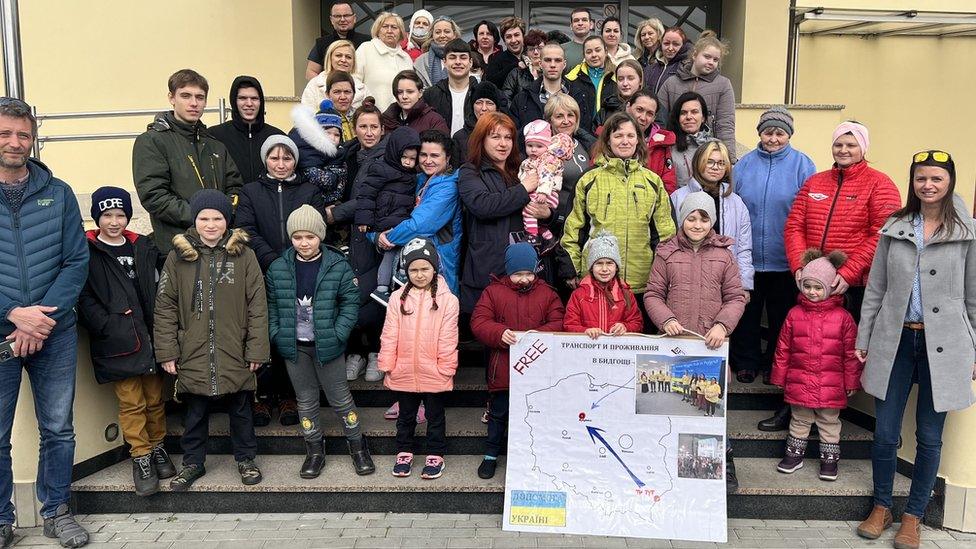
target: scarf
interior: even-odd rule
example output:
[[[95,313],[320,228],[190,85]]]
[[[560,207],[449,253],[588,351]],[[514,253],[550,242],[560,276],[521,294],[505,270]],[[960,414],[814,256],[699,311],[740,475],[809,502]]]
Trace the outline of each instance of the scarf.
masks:
[[[430,77],[430,82],[432,86],[440,81],[447,78],[448,74],[444,67],[443,62],[445,54],[444,47],[432,44],[429,49],[428,62],[428,73]]]

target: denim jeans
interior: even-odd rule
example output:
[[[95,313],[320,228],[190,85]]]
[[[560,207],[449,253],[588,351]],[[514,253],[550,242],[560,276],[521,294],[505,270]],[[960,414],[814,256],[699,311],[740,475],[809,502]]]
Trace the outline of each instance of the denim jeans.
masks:
[[[36,492],[38,500],[42,503],[41,514],[43,518],[52,518],[58,505],[69,502],[75,444],[73,425],[73,405],[77,364],[77,329],[71,327],[50,335],[40,352],[25,358],[14,358],[0,363],[0,524],[12,524],[14,520],[14,507],[11,501],[13,486],[11,452],[11,435],[23,371],[26,370],[29,377],[40,435]]]
[[[916,437],[917,449],[909,496],[904,512],[922,518],[935,483],[940,462],[943,428],[947,413],[934,411],[929,365],[927,357],[924,332],[903,328],[900,342],[893,364],[885,400],[876,399],[876,426],[872,448],[872,460],[875,504],[890,508],[892,504],[892,491],[897,462],[897,449],[906,403],[913,384],[918,383],[918,393],[916,415]]]
[[[509,391],[498,391],[490,393],[489,410],[489,417],[485,450],[485,455],[494,457],[498,457],[503,448],[508,426],[509,414]]]

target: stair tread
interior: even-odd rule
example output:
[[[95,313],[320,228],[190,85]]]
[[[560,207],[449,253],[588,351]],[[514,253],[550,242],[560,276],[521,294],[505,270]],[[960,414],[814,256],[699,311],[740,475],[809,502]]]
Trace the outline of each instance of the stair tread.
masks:
[[[492,480],[478,479],[476,472],[482,456],[448,456],[444,477],[429,482],[419,478],[423,455],[417,454],[412,477],[396,478],[390,474],[395,455],[373,455],[377,473],[361,477],[354,474],[348,457],[329,458],[320,478],[307,480],[298,477],[297,470],[301,463],[301,456],[278,455],[258,456],[257,461],[264,475],[264,482],[254,486],[242,485],[231,455],[208,455],[208,473],[195,483],[191,492],[390,492],[402,493],[415,492],[496,493],[504,491],[505,457],[499,458],[498,472]],[[832,482],[820,481],[817,477],[818,460],[807,459],[804,467],[790,475],[778,473],[775,468],[778,458],[737,458],[735,462],[740,488],[737,494],[745,496],[871,496],[871,460],[841,460],[839,480]],[[133,490],[131,466],[127,460],[74,482],[71,489],[76,492],[112,492]],[[907,496],[911,480],[901,475],[896,475],[893,493],[897,498]],[[160,482],[161,491],[169,491],[168,482]],[[174,461],[179,463],[181,456],[173,455]]]
[[[787,430],[772,432],[760,431],[757,426],[758,422],[771,416],[772,410],[729,410],[727,420],[728,425],[727,430],[729,438],[733,439],[758,440],[785,440],[788,434]],[[842,419],[841,439],[847,441],[872,441],[874,436],[872,432],[848,421]],[[811,439],[816,440],[815,434]]]
[[[485,374],[485,369],[478,367],[459,367],[454,378],[454,391],[463,391],[480,390],[487,391],[487,386]],[[348,382],[351,390],[389,390],[383,385],[383,381],[373,382],[366,381],[361,377],[356,380]],[[487,393],[485,396],[487,401]]]
[[[488,427],[480,421],[485,408],[461,407],[447,407],[446,412],[446,436],[451,437],[486,437]],[[393,437],[396,433],[396,421],[385,419],[383,415],[387,408],[383,407],[360,407],[359,412],[359,420],[362,431],[368,437]],[[255,427],[255,432],[258,437],[298,437],[301,433],[300,425],[282,426],[278,421],[277,413],[269,426]],[[320,413],[324,435],[330,437],[345,436],[340,421],[331,408],[322,407]],[[224,413],[211,413],[209,432],[211,436],[229,436],[230,432],[228,415]],[[180,415],[170,415],[167,419],[167,435],[180,436],[184,431]],[[426,422],[417,426],[416,434],[421,435],[426,433]]]
[[[729,387],[728,392],[731,394],[782,394],[784,390],[780,387],[762,384],[761,375],[756,378],[752,383],[747,384],[739,382],[733,374],[729,379]]]

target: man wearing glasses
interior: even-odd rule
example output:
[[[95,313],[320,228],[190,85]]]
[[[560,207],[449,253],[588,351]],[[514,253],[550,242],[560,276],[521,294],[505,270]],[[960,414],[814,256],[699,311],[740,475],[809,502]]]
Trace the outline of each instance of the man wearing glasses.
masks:
[[[353,31],[358,21],[351,2],[337,1],[332,4],[330,11],[330,21],[334,32],[317,39],[308,56],[308,61],[306,71],[306,79],[310,80],[322,72],[325,54],[328,48],[333,42],[343,39],[351,41],[357,49],[363,43],[370,40],[370,36]]]
[[[57,538],[63,547],[79,547],[88,543],[89,536],[69,512],[70,488],[75,447],[72,413],[77,365],[77,334],[74,307],[88,275],[88,252],[78,203],[72,189],[40,162],[29,158],[37,132],[37,122],[29,105],[18,99],[4,97],[0,99],[0,277],[0,342],[13,344],[0,355],[0,545],[7,546],[13,539],[14,507],[12,503],[13,483],[11,456],[11,435],[23,373],[30,378],[40,436],[39,464],[35,485],[46,537]]]

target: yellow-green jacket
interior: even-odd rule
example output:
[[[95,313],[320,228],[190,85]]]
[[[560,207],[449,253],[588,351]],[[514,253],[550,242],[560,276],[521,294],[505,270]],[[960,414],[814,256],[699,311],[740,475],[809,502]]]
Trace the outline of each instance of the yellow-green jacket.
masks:
[[[654,250],[659,243],[672,237],[676,233],[669,198],[661,178],[635,159],[625,160],[600,156],[594,161],[594,168],[582,175],[577,184],[573,209],[566,221],[561,242],[580,278],[586,274],[586,264],[582,248],[590,237],[603,230],[610,232],[618,239],[623,265],[619,266],[621,276],[637,295],[643,293],[646,287],[654,256]]]

